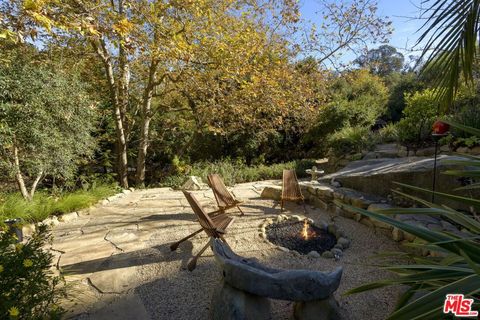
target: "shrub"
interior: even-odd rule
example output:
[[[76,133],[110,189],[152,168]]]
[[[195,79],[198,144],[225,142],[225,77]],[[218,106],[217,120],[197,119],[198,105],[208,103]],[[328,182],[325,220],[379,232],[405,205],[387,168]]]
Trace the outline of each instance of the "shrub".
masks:
[[[390,82],[390,92],[387,104],[387,116],[388,120],[396,122],[401,119],[403,110],[405,109],[406,103],[405,99],[406,93],[412,93],[424,89],[424,83],[418,79],[417,75],[413,72],[409,72],[405,74],[396,73],[390,75],[387,79],[388,82]]]
[[[466,87],[462,87],[459,92],[455,98],[452,116],[451,120],[459,124],[470,127],[480,129],[480,112],[478,108],[480,97],[476,95],[475,90]],[[452,131],[455,137],[466,138],[472,137],[472,134],[464,131],[453,128],[452,127]]]
[[[357,127],[346,127],[338,131],[331,135],[328,139],[329,153],[335,156],[339,156],[347,154],[356,153],[363,151],[363,150],[372,148],[374,144],[371,133],[369,128],[365,127],[355,126]]]
[[[328,104],[319,111],[319,115],[315,124],[303,138],[303,144],[309,148],[313,148],[314,153],[320,155],[325,154],[329,146],[325,143],[325,137],[327,137],[336,131],[348,124],[348,109],[342,108],[335,104]]]
[[[423,91],[405,95],[406,106],[403,112],[404,117],[398,124],[398,134],[400,143],[415,150],[420,147],[427,144],[431,141],[431,129],[436,117],[438,105],[436,101],[433,90],[428,89]]]
[[[480,138],[479,138],[475,136],[470,136],[472,137],[462,138],[456,138],[452,143],[453,147],[455,148],[462,147],[466,147],[471,148],[480,144]]]
[[[388,91],[385,85],[380,77],[373,75],[366,70],[355,70],[344,73],[333,81],[330,91],[330,101],[320,110],[316,121],[308,133],[303,139],[304,146],[311,150],[311,155],[323,157],[332,146],[330,141],[339,139],[339,136],[346,135],[353,135],[361,130],[367,130],[362,128],[369,128],[373,126],[377,120],[385,114]],[[347,146],[343,145],[344,140],[338,141],[340,145],[339,152],[345,147],[346,151],[350,153],[351,147],[346,139]],[[334,144],[333,151],[337,150]]]
[[[25,244],[17,243],[17,238],[8,232],[0,233],[0,319],[23,319],[27,320],[38,319],[59,319],[63,311],[58,303],[60,298],[65,297],[64,287],[61,287],[62,277],[54,276],[50,268],[52,263],[52,254],[42,249],[52,239],[45,226],[41,226]]]
[[[348,124],[353,127],[360,126],[369,127],[373,125],[378,118],[385,114],[388,95],[388,90],[380,77],[374,75],[363,69],[359,70],[354,70],[344,74],[336,80],[332,87],[332,99],[331,103],[341,109],[347,114]]]
[[[32,222],[41,221],[51,215],[67,213],[88,207],[99,200],[107,197],[116,193],[118,189],[116,185],[98,185],[89,190],[79,190],[72,192],[65,193],[57,195],[52,195],[44,191],[38,192],[32,201],[27,201],[18,193],[0,194],[0,223],[5,220],[11,218],[22,218],[23,220]]]
[[[378,130],[377,133],[376,139],[378,143],[389,143],[398,141],[399,134],[397,125],[392,123],[389,123],[384,127]]]
[[[254,166],[247,166],[245,162],[241,159],[231,160],[233,159],[224,159],[224,160],[213,162],[200,162],[192,164],[188,171],[183,174],[179,174],[168,176],[161,181],[160,186],[166,186],[174,188],[179,188],[185,181],[188,176],[200,176],[205,183],[208,173],[217,173],[221,175],[226,185],[270,179],[282,179],[283,169],[295,169],[299,177],[306,176],[305,170],[312,167],[315,163],[313,160],[300,160],[283,163],[268,165],[263,164]]]

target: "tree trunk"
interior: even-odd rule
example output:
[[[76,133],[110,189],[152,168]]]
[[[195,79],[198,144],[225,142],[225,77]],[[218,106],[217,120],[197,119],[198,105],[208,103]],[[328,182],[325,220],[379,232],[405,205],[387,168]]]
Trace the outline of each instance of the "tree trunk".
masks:
[[[118,153],[118,158],[117,169],[120,186],[124,188],[128,188],[128,165],[127,150],[127,146],[121,113],[119,105],[114,105],[114,118],[115,122],[117,139]]]
[[[143,187],[145,182],[146,160],[147,152],[149,144],[149,125],[152,117],[148,116],[142,117],[141,135],[138,152],[137,160],[136,183],[137,187]]]
[[[116,130],[117,146],[117,172],[120,185],[124,188],[128,188],[128,168],[127,145],[124,126],[124,118],[121,110],[128,102],[128,96],[125,88],[128,87],[128,68],[123,66],[123,71],[125,79],[121,81],[121,85],[122,89],[118,89],[115,78],[112,60],[109,54],[104,41],[101,38],[98,42],[92,41],[92,45],[103,62],[107,79],[108,80],[109,88],[113,110],[113,116]],[[126,54],[122,48],[122,57]],[[127,80],[127,85],[123,84],[124,80]]]
[[[30,194],[30,198],[33,199],[33,197],[39,182],[41,181],[43,175],[43,171],[40,171],[34,181],[31,187]]]
[[[32,200],[32,195],[29,194],[25,185],[25,184],[22,173],[21,174],[20,163],[18,153],[18,149],[14,141],[13,149],[14,163],[15,175],[17,183],[21,193],[25,200],[30,201]]]
[[[117,129],[117,138],[119,146],[119,161],[118,165],[119,171],[119,177],[120,183],[123,188],[128,188],[128,163],[126,131],[126,115],[129,102],[129,88],[130,72],[128,59],[128,55],[124,43],[127,39],[122,39],[119,46],[118,57],[120,71],[120,75],[118,89],[118,104],[116,105],[114,110]],[[124,4],[122,0],[119,0],[119,14],[124,16]]]
[[[149,144],[149,127],[152,116],[151,103],[153,96],[154,87],[160,83],[155,83],[156,79],[156,72],[158,61],[152,59],[149,68],[149,76],[147,85],[144,92],[142,104],[141,115],[142,121],[141,126],[140,139],[137,158],[136,183],[137,186],[142,187],[144,186],[145,178],[146,164],[145,166],[146,160],[147,152]],[[164,78],[163,76],[161,82]]]

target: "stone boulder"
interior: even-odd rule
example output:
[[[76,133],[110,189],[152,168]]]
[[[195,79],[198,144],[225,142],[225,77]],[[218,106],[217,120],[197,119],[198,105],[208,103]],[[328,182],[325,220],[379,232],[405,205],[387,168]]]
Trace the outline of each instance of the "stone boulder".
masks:
[[[261,197],[267,199],[275,200],[280,201],[282,192],[282,187],[278,186],[267,186],[262,190],[261,195]]]
[[[296,319],[338,319],[337,305],[332,295],[338,288],[344,270],[340,267],[331,272],[323,272],[307,270],[285,270],[270,268],[261,264],[253,259],[247,259],[236,255],[221,239],[212,239],[212,250],[222,271],[223,279],[219,289],[214,294],[211,308],[214,319],[268,319],[268,306],[265,298],[295,301],[295,309]],[[259,314],[252,318],[245,316],[258,308]]]
[[[181,189],[186,190],[200,190],[208,188],[208,186],[204,183],[203,183],[201,178],[196,176],[190,176],[187,180],[182,186]]]
[[[256,296],[244,291],[239,290],[231,286],[225,282],[222,282],[220,286],[215,289],[213,295],[212,299],[211,318],[214,320],[237,319],[245,320],[250,319],[267,320],[271,319],[271,306],[268,298]]]
[[[339,306],[337,301],[332,297],[330,298],[313,302],[308,303],[302,302],[296,302],[294,305],[294,319],[313,320],[322,320],[337,319],[341,319],[341,316],[339,312]]]
[[[309,198],[309,195],[313,195],[323,200],[328,201],[332,200],[335,189],[331,186],[329,184],[309,181],[310,182],[302,181],[299,184],[303,195],[307,198]]]

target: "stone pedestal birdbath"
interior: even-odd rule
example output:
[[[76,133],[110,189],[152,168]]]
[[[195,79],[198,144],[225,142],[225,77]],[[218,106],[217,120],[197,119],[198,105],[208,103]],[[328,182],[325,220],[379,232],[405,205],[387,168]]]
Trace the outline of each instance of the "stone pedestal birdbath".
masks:
[[[317,181],[317,180],[319,176],[324,174],[325,173],[324,170],[318,170],[316,166],[314,166],[310,169],[306,169],[306,173],[311,175],[311,181]]]

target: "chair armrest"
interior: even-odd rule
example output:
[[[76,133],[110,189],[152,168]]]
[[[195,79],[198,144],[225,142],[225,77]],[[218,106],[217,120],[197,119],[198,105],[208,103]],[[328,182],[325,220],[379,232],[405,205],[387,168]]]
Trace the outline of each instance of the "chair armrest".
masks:
[[[226,230],[219,228],[214,229],[219,233],[224,234],[226,234]]]

